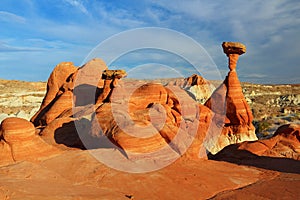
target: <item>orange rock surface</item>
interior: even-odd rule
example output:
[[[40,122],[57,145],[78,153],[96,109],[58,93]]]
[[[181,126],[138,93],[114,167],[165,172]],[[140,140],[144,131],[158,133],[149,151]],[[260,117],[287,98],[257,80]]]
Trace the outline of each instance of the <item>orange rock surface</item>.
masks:
[[[300,128],[297,124],[281,126],[271,139],[253,141],[245,140],[257,140],[252,123],[253,116],[243,94],[236,70],[237,57],[246,52],[246,47],[239,43],[225,42],[222,46],[229,60],[230,72],[219,88],[215,90],[205,105],[201,105],[196,97],[200,95],[207,96],[212,89],[202,77],[194,75],[178,83],[170,83],[165,85],[140,81],[122,81],[127,72],[120,70],[108,70],[106,64],[100,59],[94,59],[79,68],[68,62],[58,64],[48,79],[47,93],[39,110],[30,122],[19,118],[8,118],[3,121],[0,128],[0,199],[190,199],[229,199],[233,198],[244,199],[271,199],[279,197],[289,199],[298,199],[299,195],[297,191],[300,181],[300,165],[299,160]],[[184,90],[196,86],[196,90]]]
[[[31,118],[31,122],[33,122],[35,126],[44,124],[41,121],[41,117],[45,115],[45,113],[49,110],[53,103],[61,92],[60,91],[63,86],[67,80],[77,69],[78,68],[74,66],[72,62],[62,62],[56,66],[48,79],[47,86],[47,92],[38,112]]]
[[[19,161],[25,160],[29,160],[34,161],[47,158],[51,156],[59,153],[59,150],[46,143],[38,136],[36,134],[35,128],[32,123],[20,118],[13,117],[11,118],[7,118],[2,121],[0,130],[2,139],[0,141],[2,149],[1,154],[4,159],[0,159],[0,164],[4,165],[9,163]]]
[[[251,110],[243,94],[241,85],[236,72],[236,66],[239,55],[245,52],[244,45],[237,43],[223,43],[223,47],[224,51],[228,57],[229,61],[229,66],[230,71],[224,81],[214,92],[211,97],[204,105],[210,108],[214,113],[221,115],[220,122],[214,122],[217,124],[221,124],[223,127],[222,133],[217,140],[217,144],[211,148],[211,153],[216,153],[227,145],[236,143],[244,141],[250,141],[257,140],[255,133],[255,128],[252,123],[253,117]]]
[[[256,155],[261,156],[278,157],[295,159],[296,160],[300,160],[300,125],[298,124],[288,124],[280,127],[277,130],[272,138],[251,142],[244,142],[238,145],[238,150],[245,150],[250,152]]]

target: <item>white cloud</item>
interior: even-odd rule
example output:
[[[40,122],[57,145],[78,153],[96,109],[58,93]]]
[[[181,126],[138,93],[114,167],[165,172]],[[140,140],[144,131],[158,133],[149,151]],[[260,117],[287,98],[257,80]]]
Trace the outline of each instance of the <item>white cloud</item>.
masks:
[[[81,1],[77,0],[64,0],[65,2],[75,7],[81,11],[83,13],[87,15],[89,15],[89,12],[88,11]]]
[[[8,45],[2,42],[0,42],[0,53],[3,52],[19,52],[34,51],[41,51],[46,49],[41,48],[37,48],[29,46],[29,47],[14,46]]]
[[[156,26],[174,29],[191,37],[203,46],[214,60],[222,74],[227,71],[227,57],[222,53],[221,43],[226,40],[244,42],[247,47],[247,53],[240,58],[238,69],[242,79],[261,80],[268,78],[276,81],[275,77],[282,77],[287,80],[299,80],[300,74],[299,62],[300,48],[300,3],[289,0],[277,0],[267,1],[255,0],[242,2],[235,0],[220,1],[202,0],[191,0],[187,1],[175,0],[171,1],[129,1],[124,3],[120,1],[72,0],[56,1],[59,5],[48,5],[53,7],[46,10],[48,15],[43,15],[44,11],[37,0],[28,0],[32,5],[26,7],[25,17],[20,16],[17,10],[10,12],[0,10],[0,21],[9,27],[15,26],[17,30],[10,30],[18,35],[19,41],[6,41],[10,35],[8,30],[0,39],[7,42],[0,45],[1,51],[20,51],[31,50],[27,47],[36,48],[47,49],[50,57],[54,58],[56,54],[65,55],[69,59],[80,60],[79,57],[85,57],[88,51],[107,38],[112,35],[128,29],[149,26]],[[181,44],[183,49],[189,53],[193,63],[200,59],[199,65],[205,65],[201,60],[201,56],[189,49],[186,44]],[[65,15],[66,19],[59,20],[55,17],[51,18],[51,12],[57,9],[61,9],[59,13]],[[169,38],[159,42],[175,44],[176,38]],[[149,58],[149,62],[152,60],[156,61],[159,55]],[[176,65],[176,60],[167,60],[165,61]],[[136,34],[136,39],[145,37]],[[267,73],[269,77],[262,77]],[[48,59],[43,62],[52,62]],[[41,53],[35,56],[45,55]],[[157,34],[157,39],[161,35]]]
[[[226,67],[227,63],[220,47],[221,42],[228,40],[239,41],[246,44],[247,48],[247,53],[241,57],[238,66],[244,80],[253,80],[262,81],[267,80],[277,82],[284,80],[287,82],[297,80],[300,82],[299,54],[300,56],[300,3],[289,0],[281,0],[265,1],[255,0],[242,2],[235,0],[231,0],[221,3],[218,1],[182,1],[176,0],[169,3],[166,1],[156,1],[156,4],[176,14],[180,13],[186,21],[186,23],[179,23],[175,21],[174,27],[192,34],[198,41],[202,41],[203,46],[209,45],[208,50],[218,65]],[[197,36],[200,32],[207,32],[207,35]],[[268,74],[267,78],[264,74]]]
[[[240,74],[240,77],[250,79],[255,79],[259,78],[257,79],[266,78],[267,76],[268,75],[264,74],[250,73],[252,74],[248,73],[246,74]]]
[[[123,29],[134,28],[140,26],[145,25],[145,23],[137,18],[133,12],[124,8],[122,8],[115,6],[108,6],[112,4],[100,2],[97,1],[92,4],[94,11],[93,13],[96,20],[103,22],[109,26],[121,27]]]
[[[0,11],[0,21],[8,22],[12,23],[10,22],[25,23],[26,21],[27,20],[23,17],[10,12],[2,11]]]

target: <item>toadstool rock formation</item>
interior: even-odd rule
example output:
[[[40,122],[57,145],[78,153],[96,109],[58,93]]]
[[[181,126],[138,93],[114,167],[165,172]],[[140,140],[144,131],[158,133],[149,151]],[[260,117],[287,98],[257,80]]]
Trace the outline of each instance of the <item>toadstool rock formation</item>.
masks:
[[[118,85],[119,79],[120,79],[127,76],[127,74],[125,70],[104,70],[102,74],[102,75],[101,79],[104,80],[104,85],[101,93],[97,99],[95,107],[97,107],[104,101],[110,102],[110,100],[109,98],[111,94],[113,88],[114,88]]]
[[[252,123],[253,118],[251,110],[243,94],[241,85],[237,75],[236,68],[237,61],[240,55],[246,52],[246,48],[243,44],[235,42],[224,42],[222,45],[224,52],[228,57],[229,62],[228,66],[230,70],[227,76],[224,81],[216,90],[211,97],[205,104],[205,105],[218,115],[223,116],[223,126],[222,133],[217,140],[215,146],[210,149],[210,153],[216,153],[227,145],[244,141],[250,141],[257,140],[255,133],[255,129]]]

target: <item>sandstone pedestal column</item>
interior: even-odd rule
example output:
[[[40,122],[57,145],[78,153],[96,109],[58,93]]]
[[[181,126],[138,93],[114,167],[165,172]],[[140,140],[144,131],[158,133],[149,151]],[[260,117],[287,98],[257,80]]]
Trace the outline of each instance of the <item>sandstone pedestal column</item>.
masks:
[[[224,81],[217,90],[213,93],[211,97],[205,104],[208,107],[215,113],[219,116],[223,116],[223,120],[219,117],[215,117],[214,123],[218,124],[218,126],[222,126],[222,133],[218,137],[215,146],[211,147],[210,152],[215,153],[230,144],[236,143],[244,141],[248,141],[257,140],[255,133],[255,129],[252,123],[253,117],[251,110],[243,94],[241,85],[237,75],[236,69],[237,63],[239,56],[246,52],[246,48],[243,44],[236,42],[223,42],[222,46],[224,52],[228,58],[228,66],[230,70],[227,76]]]
[[[103,81],[104,79],[104,84],[103,89],[101,93],[97,99],[96,103],[96,107],[97,107],[102,103],[105,101],[110,102],[110,96],[113,88],[114,88],[117,86],[120,79],[127,76],[127,74],[125,70],[104,70],[102,76]]]

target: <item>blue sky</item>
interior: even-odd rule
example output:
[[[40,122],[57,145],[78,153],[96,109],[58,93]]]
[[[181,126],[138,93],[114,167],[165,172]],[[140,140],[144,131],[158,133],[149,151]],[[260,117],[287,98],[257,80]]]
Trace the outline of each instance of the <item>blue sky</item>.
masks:
[[[136,28],[151,27],[158,27],[171,29],[182,33],[192,38],[204,47],[207,52],[212,58],[224,78],[228,70],[226,56],[222,53],[221,42],[226,41],[239,41],[247,45],[247,53],[241,56],[238,65],[238,73],[241,80],[260,83],[300,83],[300,0],[270,0],[266,1],[258,0],[245,1],[239,0],[226,0],[222,1],[200,0],[147,1],[143,0],[118,1],[84,0],[1,0],[0,11],[0,78],[35,81],[46,80],[56,64],[63,61],[73,61],[75,65],[79,66],[93,48],[106,39],[121,32]],[[134,66],[134,62],[141,64],[141,58],[146,55],[145,64],[153,62],[168,66],[174,67],[178,64],[177,69],[185,76],[190,75],[189,65],[185,62],[175,63],[169,53],[164,54],[160,52],[149,52],[145,53],[138,52],[136,56],[128,55],[127,59],[121,59],[113,64],[125,65],[127,70]],[[162,71],[162,77],[167,73],[165,67]],[[174,43],[171,37],[168,43]],[[161,56],[152,56],[159,53]],[[194,59],[200,56],[195,54]]]

